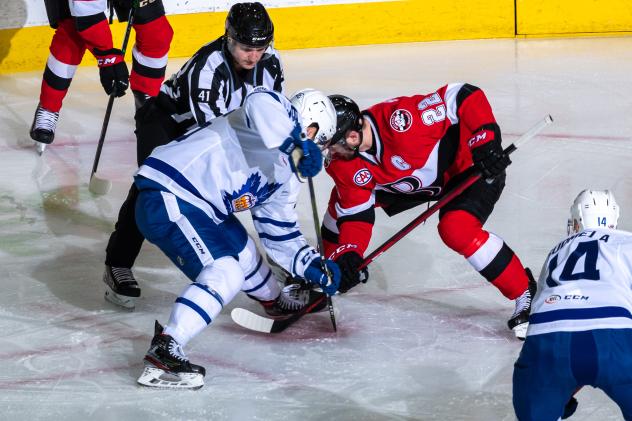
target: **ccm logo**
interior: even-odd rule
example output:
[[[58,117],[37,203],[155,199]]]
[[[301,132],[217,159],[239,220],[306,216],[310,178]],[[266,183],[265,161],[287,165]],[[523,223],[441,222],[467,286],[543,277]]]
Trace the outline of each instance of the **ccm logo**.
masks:
[[[487,136],[487,134],[485,131],[474,136],[470,139],[468,141],[468,146],[472,147],[472,145],[473,145],[480,142],[485,140]]]
[[[192,237],[191,240],[200,253],[201,254],[205,254],[205,251],[202,245],[196,237]]]
[[[98,65],[100,66],[107,65],[111,65],[116,64],[116,57],[109,57],[107,58],[98,60]]]

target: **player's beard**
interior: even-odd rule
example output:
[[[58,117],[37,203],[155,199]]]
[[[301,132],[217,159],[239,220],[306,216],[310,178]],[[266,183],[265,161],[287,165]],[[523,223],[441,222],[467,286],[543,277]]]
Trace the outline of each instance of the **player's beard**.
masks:
[[[355,158],[359,155],[359,148],[363,141],[363,135],[362,131],[359,131],[359,137],[360,141],[357,147],[353,148],[349,147],[346,142],[336,144],[329,148],[329,153],[328,155],[330,160],[337,159],[347,160],[351,160]]]

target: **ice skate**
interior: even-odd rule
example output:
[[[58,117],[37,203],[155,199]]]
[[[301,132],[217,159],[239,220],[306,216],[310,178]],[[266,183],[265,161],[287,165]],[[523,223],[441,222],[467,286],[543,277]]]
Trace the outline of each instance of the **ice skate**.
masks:
[[[200,389],[204,384],[205,368],[201,366],[190,363],[188,359],[185,355],[181,347],[174,338],[163,333],[163,328],[156,320],[155,325],[155,334],[152,340],[150,348],[144,358],[144,362],[145,366],[143,372],[137,381],[141,385],[149,387],[173,389]]]
[[[46,145],[53,142],[55,134],[56,126],[59,116],[59,112],[52,112],[45,109],[40,105],[38,104],[30,131],[30,137],[36,142],[37,152],[41,155],[45,149]]]
[[[116,305],[129,309],[135,309],[136,298],[140,296],[140,289],[131,269],[125,268],[113,267],[106,265],[102,281],[106,284],[105,299]]]
[[[283,317],[292,315],[301,311],[305,306],[309,306],[313,307],[306,313],[312,313],[321,311],[325,309],[327,304],[326,295],[320,290],[313,289],[313,285],[306,282],[296,282],[288,285],[283,288],[279,296],[276,300],[264,301],[259,301],[268,315],[274,317]]]
[[[521,340],[525,340],[527,331],[532,299],[535,294],[537,285],[529,268],[526,268],[525,270],[529,279],[528,288],[522,295],[515,300],[515,310],[507,324],[509,328],[513,331],[516,337]]]

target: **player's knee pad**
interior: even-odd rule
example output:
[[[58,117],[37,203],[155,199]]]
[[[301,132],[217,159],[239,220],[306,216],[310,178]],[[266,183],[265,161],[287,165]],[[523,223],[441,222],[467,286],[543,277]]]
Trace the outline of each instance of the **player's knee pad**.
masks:
[[[239,264],[246,275],[247,275],[254,271],[260,265],[262,261],[262,257],[257,248],[255,243],[253,239],[248,235],[246,242],[243,248],[238,255],[238,260]]]
[[[241,290],[253,298],[264,301],[274,299],[280,294],[280,287],[272,271],[266,263],[264,258],[259,252],[253,240],[249,236],[245,247],[239,254],[239,262],[244,272],[245,278]]]
[[[222,306],[230,302],[241,289],[244,279],[244,272],[238,261],[234,257],[226,256],[213,261],[212,264],[204,267],[194,282],[204,285],[215,292],[219,295],[218,301],[220,301]]]
[[[165,328],[165,333],[171,335],[183,346],[192,338],[200,332],[215,319],[225,305],[229,303],[240,289],[243,282],[243,272],[236,259],[232,257],[222,257],[205,266],[193,283],[187,286],[176,300],[168,324]]]
[[[466,257],[470,257],[473,254],[486,242],[490,234],[482,229],[482,223],[473,215],[463,210],[449,211],[441,219],[438,226],[439,234],[444,243],[450,248],[456,252]]]

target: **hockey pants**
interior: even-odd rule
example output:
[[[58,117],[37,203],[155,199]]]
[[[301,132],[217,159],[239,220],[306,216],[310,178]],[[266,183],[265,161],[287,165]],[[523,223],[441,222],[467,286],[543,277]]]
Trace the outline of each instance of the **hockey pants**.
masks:
[[[202,210],[166,191],[146,189],[140,191],[137,202],[136,215],[139,229],[149,241],[157,245],[163,252],[193,283],[186,287],[176,300],[165,333],[172,335],[181,345],[185,345],[190,339],[211,323],[225,305],[229,303],[240,290],[259,300],[273,300],[280,294],[280,288],[270,269],[263,262],[263,258],[237,218],[231,214],[226,221],[218,224]]]
[[[517,361],[514,366],[513,381],[513,406],[519,421],[555,421],[562,415],[565,405],[579,387],[589,385],[603,390],[621,409],[625,420],[632,421],[632,329],[601,329],[575,332],[558,332],[528,336]],[[577,410],[581,412],[581,399]]]

